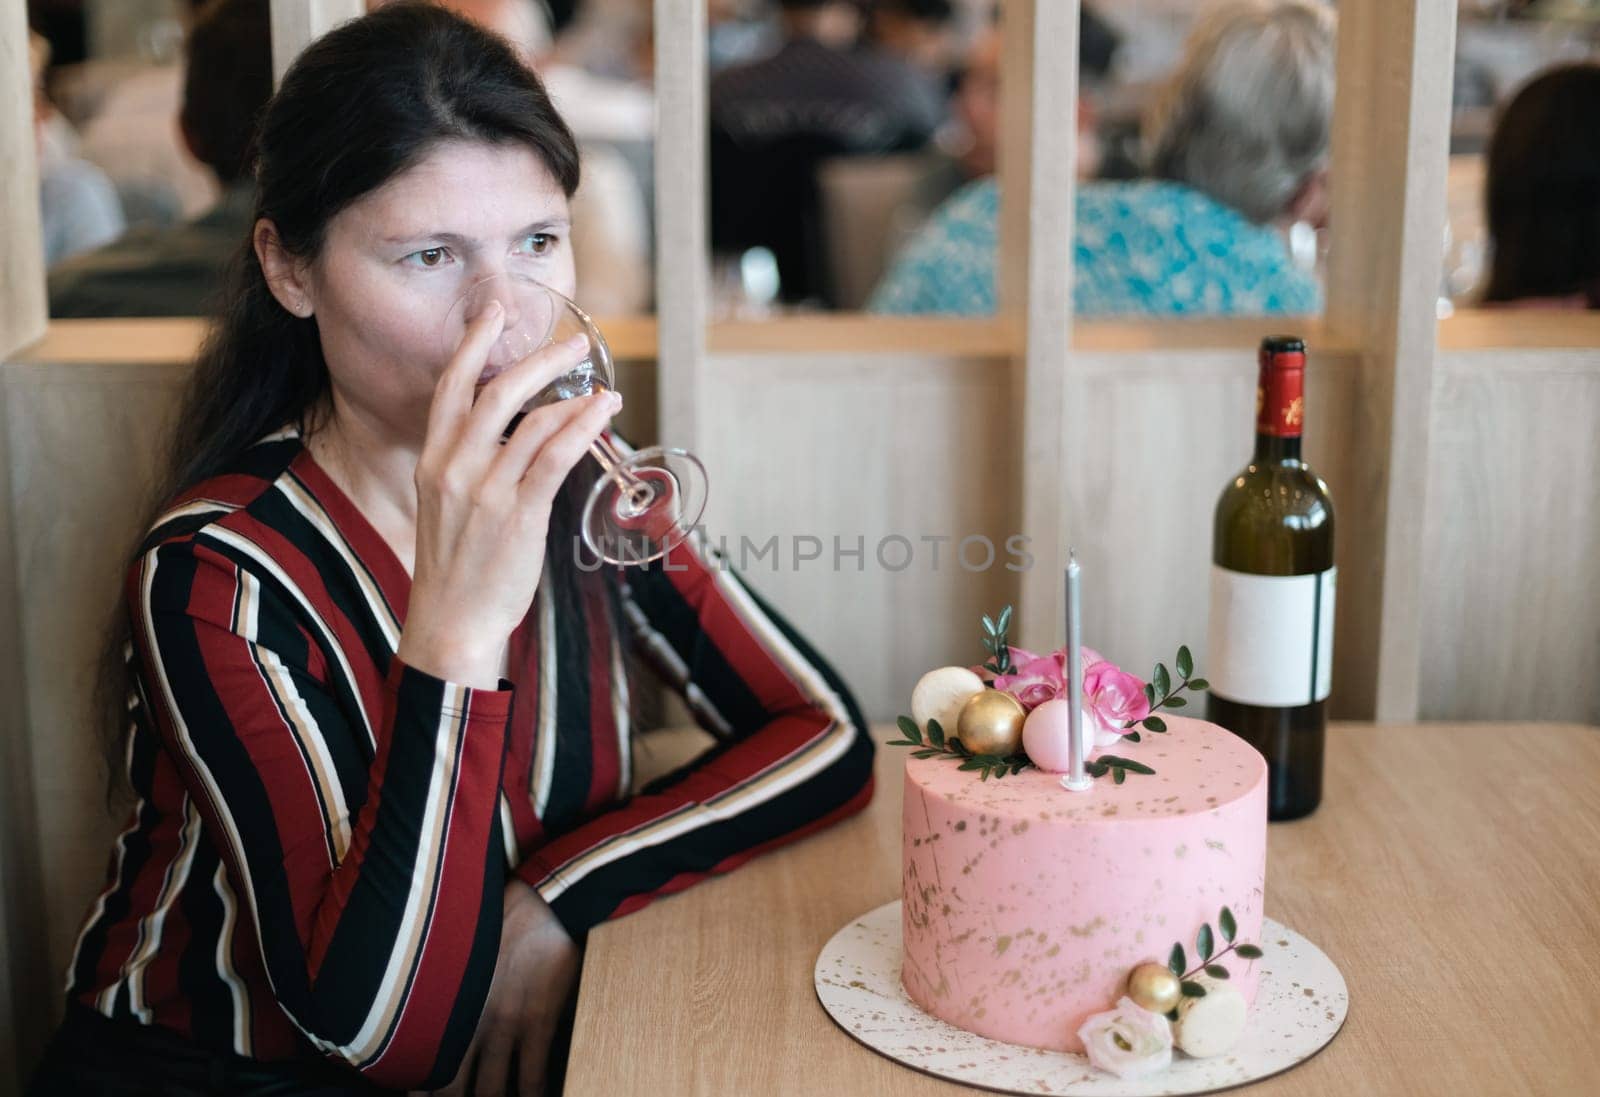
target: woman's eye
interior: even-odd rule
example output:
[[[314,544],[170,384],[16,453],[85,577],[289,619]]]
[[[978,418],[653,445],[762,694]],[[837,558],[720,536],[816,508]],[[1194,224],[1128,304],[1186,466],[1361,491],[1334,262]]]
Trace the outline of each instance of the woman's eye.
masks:
[[[523,238],[520,249],[525,253],[535,255],[545,255],[555,246],[556,239],[553,235],[545,233],[533,233]]]
[[[415,265],[431,268],[441,265],[448,257],[448,250],[442,247],[424,249],[410,254],[405,258],[409,261],[413,261]]]

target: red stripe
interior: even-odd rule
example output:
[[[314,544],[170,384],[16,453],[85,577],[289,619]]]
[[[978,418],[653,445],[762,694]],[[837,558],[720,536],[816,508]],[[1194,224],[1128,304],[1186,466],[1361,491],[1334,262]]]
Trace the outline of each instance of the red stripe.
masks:
[[[509,637],[508,652],[510,678],[515,686],[502,788],[511,807],[516,848],[520,850],[528,847],[541,831],[541,825],[534,811],[530,795],[534,740],[536,735],[539,698],[538,631],[539,595],[536,595],[529,612]]]
[[[469,703],[454,800],[446,825],[435,907],[414,981],[388,1048],[365,1072],[376,1080],[424,1077],[432,1069],[454,1003],[459,994],[476,933],[481,897],[485,886],[483,852],[492,833],[493,816],[498,809],[498,797],[481,795],[481,791],[500,787],[506,712],[491,696],[483,709]]]
[[[243,474],[227,474],[213,477],[176,496],[163,510],[169,511],[197,500],[215,501],[238,507],[244,506],[260,495],[270,482],[256,476]]]
[[[581,588],[589,649],[588,658],[590,715],[591,783],[584,805],[592,811],[616,801],[621,769],[615,718],[612,710],[610,624],[604,593],[598,584],[606,581],[603,575],[582,576]]]
[[[389,544],[348,496],[319,466],[308,449],[303,447],[288,467],[304,484],[333,521],[338,531],[376,580],[380,590],[398,620],[403,623],[406,618],[411,582],[410,574]]]

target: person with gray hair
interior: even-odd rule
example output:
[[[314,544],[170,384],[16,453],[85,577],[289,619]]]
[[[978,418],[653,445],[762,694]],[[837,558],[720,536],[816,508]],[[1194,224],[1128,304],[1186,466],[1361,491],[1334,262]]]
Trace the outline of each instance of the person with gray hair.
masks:
[[[1321,292],[1310,274],[1294,266],[1285,233],[1297,221],[1320,227],[1326,217],[1326,163],[1333,101],[1335,16],[1321,0],[1232,0],[1208,9],[1196,21],[1177,67],[1153,100],[1144,127],[1147,177],[1133,181],[1088,183],[1079,188],[1075,212],[1075,310],[1085,316],[1263,315],[1316,313],[1321,307]],[[993,177],[970,183],[946,201],[905,249],[875,291],[869,307],[878,312],[988,314],[995,309],[999,192]]]
[[[1326,169],[1334,91],[1334,18],[1330,9],[1315,0],[1234,0],[1196,23],[1178,68],[1151,106],[1144,129],[1151,175],[1189,185],[1261,224],[1306,220],[1319,228],[1326,215]]]

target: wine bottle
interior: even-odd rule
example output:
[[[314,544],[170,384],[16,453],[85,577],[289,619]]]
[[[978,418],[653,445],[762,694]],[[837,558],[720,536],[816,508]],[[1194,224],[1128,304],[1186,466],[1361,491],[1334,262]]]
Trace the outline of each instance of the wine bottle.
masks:
[[[1302,460],[1305,352],[1300,338],[1271,335],[1260,346],[1255,451],[1251,462],[1224,487],[1215,509],[1207,665],[1207,718],[1247,740],[1266,757],[1269,774],[1268,815],[1274,821],[1309,815],[1320,803],[1327,701],[1330,690],[1336,572],[1334,562],[1334,513],[1327,486]]]

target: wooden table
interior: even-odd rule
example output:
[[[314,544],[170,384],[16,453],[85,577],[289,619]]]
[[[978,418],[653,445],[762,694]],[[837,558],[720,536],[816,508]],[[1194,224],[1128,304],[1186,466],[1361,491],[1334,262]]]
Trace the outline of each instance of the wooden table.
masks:
[[[1320,1056],[1250,1091],[1266,1094],[1576,1094],[1600,1091],[1600,728],[1559,725],[1346,725],[1330,728],[1324,804],[1308,819],[1271,827],[1266,913],[1305,934],[1339,964],[1350,989],[1350,1016],[1342,1032]],[[812,966],[824,942],[849,920],[900,895],[901,748],[879,748],[877,794],[869,810],[839,826],[592,932],[585,961],[566,1094],[583,1095],[954,1094],[975,1091],[913,1072],[863,1047],[835,1026],[814,996]]]

